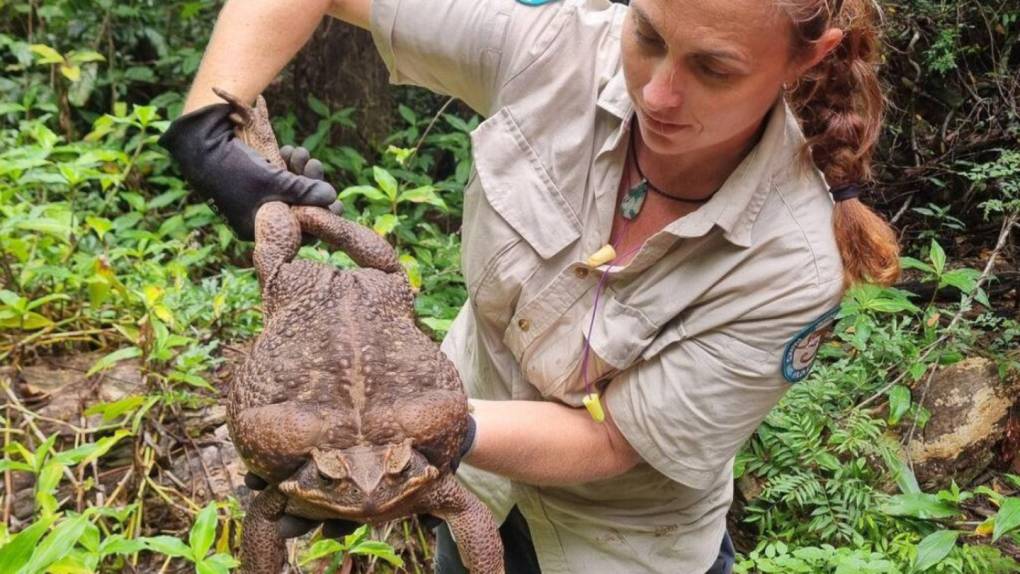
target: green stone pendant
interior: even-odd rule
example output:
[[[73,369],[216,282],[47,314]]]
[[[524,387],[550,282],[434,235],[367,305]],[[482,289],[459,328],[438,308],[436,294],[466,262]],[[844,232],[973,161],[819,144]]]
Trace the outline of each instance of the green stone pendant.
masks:
[[[630,189],[620,204],[620,213],[623,218],[627,220],[632,220],[640,213],[648,191],[648,183],[646,179],[642,179]]]

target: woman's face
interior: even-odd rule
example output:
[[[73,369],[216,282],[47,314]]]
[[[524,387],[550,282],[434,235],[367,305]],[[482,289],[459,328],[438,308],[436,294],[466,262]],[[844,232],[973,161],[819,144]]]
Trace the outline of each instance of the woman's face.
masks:
[[[769,0],[633,0],[623,28],[622,57],[628,92],[636,108],[643,141],[654,152],[664,155],[675,155],[714,147],[743,146],[758,128],[764,115],[775,101],[783,83],[797,78],[797,70],[789,57],[791,32],[789,23]]]

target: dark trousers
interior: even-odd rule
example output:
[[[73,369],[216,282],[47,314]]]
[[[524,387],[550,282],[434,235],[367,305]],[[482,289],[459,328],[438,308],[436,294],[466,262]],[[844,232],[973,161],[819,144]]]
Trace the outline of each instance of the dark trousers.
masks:
[[[504,548],[504,561],[506,574],[537,574],[541,573],[526,521],[515,506],[499,529]],[[435,574],[469,574],[460,559],[458,551],[447,526],[444,522],[436,529],[437,547],[435,558]],[[705,574],[731,574],[735,558],[735,553],[730,536],[726,533],[721,544],[720,552],[714,564]]]

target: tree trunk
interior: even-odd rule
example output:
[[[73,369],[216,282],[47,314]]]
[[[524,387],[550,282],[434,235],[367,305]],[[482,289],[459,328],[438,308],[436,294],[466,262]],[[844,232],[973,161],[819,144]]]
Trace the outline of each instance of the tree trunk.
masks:
[[[349,145],[365,152],[376,149],[390,131],[395,104],[388,82],[388,73],[374,45],[370,33],[332,18],[325,18],[307,44],[267,91],[267,99],[272,117],[281,117],[292,111],[298,120],[295,130],[298,142],[315,131],[320,117],[308,106],[307,99],[310,94],[322,101],[334,112],[346,107],[353,107],[357,110],[353,117],[357,125],[356,130],[334,126],[328,140],[332,145]]]

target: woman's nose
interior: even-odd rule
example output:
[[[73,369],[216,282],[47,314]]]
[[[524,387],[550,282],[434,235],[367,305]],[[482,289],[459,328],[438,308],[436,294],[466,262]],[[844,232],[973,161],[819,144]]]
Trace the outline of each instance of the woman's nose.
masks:
[[[659,112],[665,112],[680,107],[683,101],[683,96],[679,74],[675,65],[664,59],[656,68],[650,80],[643,88],[643,99],[648,111]]]

